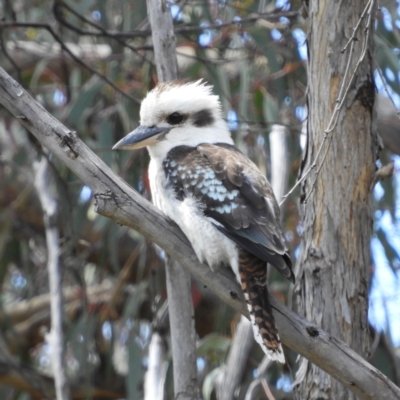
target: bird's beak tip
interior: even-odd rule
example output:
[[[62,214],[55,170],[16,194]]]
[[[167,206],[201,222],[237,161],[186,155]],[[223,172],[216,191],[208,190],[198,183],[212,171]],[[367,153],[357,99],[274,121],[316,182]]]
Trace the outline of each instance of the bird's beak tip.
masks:
[[[117,150],[118,148],[118,143],[116,144],[112,147],[112,150]]]
[[[170,130],[170,128],[162,127],[150,127],[141,125],[132,132],[123,138],[112,147],[112,150],[118,150],[123,149],[130,150],[137,149],[153,144],[159,134],[166,132]]]
[[[123,143],[125,138],[122,139],[115,144],[114,145],[112,148],[112,150],[119,150],[124,148],[124,144],[126,143]]]

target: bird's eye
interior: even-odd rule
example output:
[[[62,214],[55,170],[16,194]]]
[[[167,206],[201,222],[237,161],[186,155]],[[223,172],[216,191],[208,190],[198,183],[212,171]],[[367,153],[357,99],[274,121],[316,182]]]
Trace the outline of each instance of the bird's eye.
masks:
[[[174,112],[167,117],[166,121],[171,125],[176,125],[182,123],[184,119],[184,115],[181,114],[177,112]]]

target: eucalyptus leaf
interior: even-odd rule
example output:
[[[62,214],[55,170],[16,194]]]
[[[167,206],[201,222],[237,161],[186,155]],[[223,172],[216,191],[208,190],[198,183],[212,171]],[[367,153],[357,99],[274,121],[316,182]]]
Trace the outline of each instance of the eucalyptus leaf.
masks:
[[[129,364],[129,370],[128,374],[126,378],[126,383],[128,395],[128,400],[137,400],[141,399],[141,392],[140,388],[143,380],[144,374],[142,363],[142,356],[143,358],[142,350],[136,342],[134,336],[132,335],[129,340],[128,346]]]
[[[96,130],[97,142],[100,149],[100,155],[103,161],[109,166],[111,166],[113,157],[112,152],[112,147],[114,143],[113,130],[112,126],[109,120],[105,119],[99,120],[98,129]]]
[[[278,103],[276,99],[271,95],[263,88],[260,89],[264,95],[263,108],[265,122],[271,124],[279,122],[279,114]]]
[[[72,105],[69,111],[68,116],[69,123],[79,130],[83,130],[83,117],[84,113],[92,104],[93,100],[97,94],[101,91],[104,86],[104,82],[98,81],[87,89],[81,92],[78,96],[76,100]]]
[[[213,391],[216,387],[218,380],[219,375],[223,372],[223,367],[218,367],[214,369],[205,377],[202,388],[202,393],[204,400],[211,400],[211,396]]]
[[[201,340],[198,346],[197,353],[198,357],[207,357],[208,353],[212,352],[216,352],[225,353],[229,348],[231,343],[231,339],[217,333],[210,333]]]

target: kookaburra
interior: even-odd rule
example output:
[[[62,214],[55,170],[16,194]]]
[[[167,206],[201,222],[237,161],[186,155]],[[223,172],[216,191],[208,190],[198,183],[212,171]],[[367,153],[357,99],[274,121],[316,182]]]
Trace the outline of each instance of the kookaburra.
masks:
[[[212,95],[212,87],[201,82],[189,83],[174,81],[157,85],[142,102],[140,112],[140,126],[117,143],[112,149],[137,149],[147,146],[150,156],[149,177],[153,202],[166,216],[177,223],[189,240],[200,262],[206,262],[213,270],[221,264],[230,265],[241,285],[250,314],[255,338],[269,358],[283,362],[285,360],[268,297],[267,282],[267,264],[274,265],[288,280],[295,281],[280,222],[280,211],[270,184],[253,162],[235,147],[228,127],[222,116],[221,105],[218,96]]]

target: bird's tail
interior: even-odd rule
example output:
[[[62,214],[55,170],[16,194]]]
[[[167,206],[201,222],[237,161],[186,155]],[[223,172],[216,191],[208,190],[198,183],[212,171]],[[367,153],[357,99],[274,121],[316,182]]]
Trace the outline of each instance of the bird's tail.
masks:
[[[239,270],[242,288],[249,311],[255,339],[260,345],[266,354],[273,360],[285,363],[285,359],[270,303],[268,298],[267,279],[267,264],[244,249],[240,249],[239,256]]]

